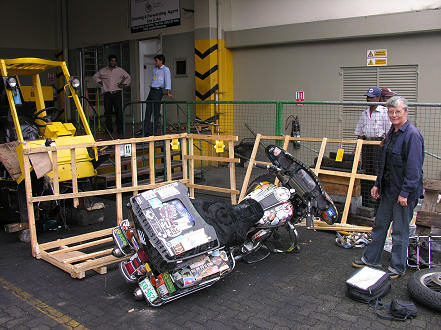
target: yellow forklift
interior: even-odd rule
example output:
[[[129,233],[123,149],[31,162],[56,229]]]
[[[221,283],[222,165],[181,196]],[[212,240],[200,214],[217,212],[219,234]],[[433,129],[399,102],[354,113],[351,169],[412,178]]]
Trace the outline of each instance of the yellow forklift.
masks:
[[[26,225],[27,221],[26,203],[24,187],[23,160],[22,152],[24,148],[39,148],[45,145],[71,145],[94,142],[94,139],[77,93],[81,83],[77,77],[71,77],[64,61],[56,61],[34,58],[18,58],[14,59],[0,59],[0,203],[11,216],[19,214],[20,222],[16,224],[5,226],[5,230],[10,232],[21,231],[20,240],[27,241]],[[53,106],[47,107],[44,100],[50,100],[53,92],[51,86],[42,86],[40,79],[40,74],[50,71],[52,75],[56,69],[64,78],[63,88],[68,97],[73,100],[74,106],[71,112],[72,116],[78,116],[79,120],[77,127],[68,122],[63,123],[58,120],[64,111]],[[91,178],[96,176],[95,166],[98,160],[98,149],[76,148],[76,162],[78,181],[87,185]],[[36,214],[44,225],[50,221],[51,225],[59,228],[61,223],[66,224],[65,211],[60,204],[54,202],[53,205],[37,205]],[[71,167],[71,156],[69,150],[59,150],[58,155],[58,171],[60,186],[60,191],[64,188],[67,192],[71,187],[72,174]],[[52,172],[47,173],[39,179],[33,171],[32,180],[33,191],[41,195],[50,192],[52,188]],[[32,81],[32,85],[25,86],[21,81]]]

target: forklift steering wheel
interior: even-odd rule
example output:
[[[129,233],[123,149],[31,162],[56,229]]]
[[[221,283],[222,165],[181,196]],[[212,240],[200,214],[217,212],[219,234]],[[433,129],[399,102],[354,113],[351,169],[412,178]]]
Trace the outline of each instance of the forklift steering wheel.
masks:
[[[46,123],[56,121],[60,116],[63,112],[63,110],[55,107],[48,107],[43,109],[42,109],[37,112],[33,114],[34,124],[37,119],[42,121]],[[38,117],[42,112],[46,112],[51,114],[53,115],[46,114],[46,116],[42,117]],[[47,126],[45,125],[46,124],[42,125],[36,123],[37,126],[42,127]]]

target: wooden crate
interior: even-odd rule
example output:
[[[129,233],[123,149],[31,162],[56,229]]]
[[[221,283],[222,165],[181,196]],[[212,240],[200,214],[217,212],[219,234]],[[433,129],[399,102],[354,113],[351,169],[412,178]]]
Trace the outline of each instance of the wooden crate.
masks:
[[[29,226],[31,237],[32,256],[44,260],[67,272],[74,278],[84,278],[87,271],[93,270],[100,274],[106,274],[108,265],[125,259],[112,256],[112,228],[106,229],[40,244],[38,242],[35,224],[34,203],[66,199],[73,199],[75,208],[79,205],[78,198],[106,195],[116,195],[116,225],[122,221],[122,194],[131,192],[134,196],[140,191],[151,189],[174,182],[182,182],[190,188],[190,195],[194,196],[194,189],[213,190],[230,194],[232,203],[236,203],[236,198],[239,192],[236,188],[234,164],[240,160],[234,158],[233,142],[238,140],[236,136],[223,136],[199,135],[182,133],[178,134],[122,140],[103,141],[78,145],[44,147],[32,149],[24,147],[23,158],[27,205]],[[113,146],[115,158],[115,187],[111,188],[79,192],[77,179],[76,156],[75,148],[91,148],[104,146]],[[194,184],[194,162],[195,160],[203,159],[230,163],[230,188],[223,188]],[[53,195],[33,196],[32,192],[31,177],[31,168],[29,159],[32,154],[45,153],[52,153],[53,183]],[[131,153],[131,174],[132,184],[128,186],[122,186],[121,155],[121,145],[130,144],[135,151],[138,143],[149,143],[149,172],[150,182],[146,184],[139,184],[137,167],[138,163],[136,152]],[[228,141],[229,151],[229,157],[222,157],[194,155],[193,148],[193,141],[198,139],[211,140],[223,140]],[[71,153],[72,181],[72,192],[60,194],[57,157],[58,151],[69,149]],[[164,141],[166,161],[165,181],[157,183],[155,175],[155,150],[154,145],[156,141]],[[182,179],[172,177],[172,154],[170,145],[173,139],[179,139],[181,152]]]
[[[321,142],[320,150],[317,159],[316,165],[313,171],[317,175],[326,175],[329,177],[349,179],[346,196],[345,206],[341,220],[341,224],[336,224],[332,226],[327,225],[317,226],[317,229],[330,230],[342,230],[340,225],[345,225],[347,222],[351,200],[353,196],[354,188],[357,180],[364,180],[375,181],[377,176],[357,173],[358,165],[360,160],[362,147],[364,145],[379,145],[381,141],[371,141],[358,139],[356,140],[329,139],[326,137],[320,138],[304,137],[278,136],[262,136],[261,134],[257,134],[255,142],[247,170],[241,190],[239,202],[245,197],[246,192],[254,165],[257,152],[261,140],[274,140],[283,141],[283,149],[287,150],[288,146],[291,141]],[[321,165],[327,143],[348,144],[355,144],[354,160],[351,172],[346,172],[342,171],[321,169]],[[360,231],[370,231],[370,227],[364,227],[358,226]],[[277,178],[274,184],[278,184]],[[258,162],[261,163],[270,164],[266,162]],[[358,227],[356,226],[350,228],[354,228]]]

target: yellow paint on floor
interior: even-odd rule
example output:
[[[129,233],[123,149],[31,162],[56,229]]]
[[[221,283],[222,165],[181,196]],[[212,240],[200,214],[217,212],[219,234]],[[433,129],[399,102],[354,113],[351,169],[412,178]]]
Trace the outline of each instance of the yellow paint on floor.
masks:
[[[0,285],[6,290],[11,292],[15,296],[26,303],[39,311],[57,322],[63,326],[69,329],[85,329],[89,329],[78,322],[74,320],[70,317],[62,313],[56,309],[46,304],[42,301],[34,297],[30,294],[12,284],[0,277]]]

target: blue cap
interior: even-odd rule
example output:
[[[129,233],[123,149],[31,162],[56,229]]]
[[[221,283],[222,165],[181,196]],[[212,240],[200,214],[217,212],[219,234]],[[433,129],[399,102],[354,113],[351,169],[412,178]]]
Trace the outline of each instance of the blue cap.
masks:
[[[381,91],[380,89],[376,87],[373,87],[369,89],[365,94],[365,96],[372,97],[380,97],[381,95]]]

